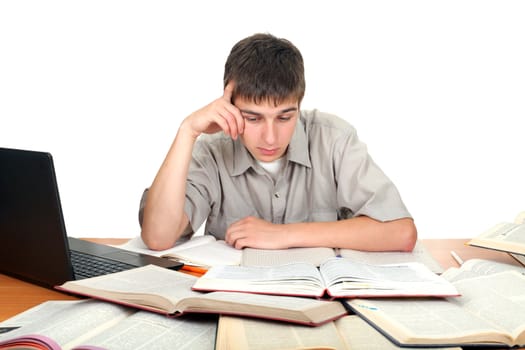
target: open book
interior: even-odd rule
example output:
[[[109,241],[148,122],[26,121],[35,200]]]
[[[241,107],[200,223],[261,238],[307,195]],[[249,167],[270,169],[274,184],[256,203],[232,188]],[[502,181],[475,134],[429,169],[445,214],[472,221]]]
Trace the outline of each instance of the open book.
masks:
[[[74,281],[69,281],[55,288],[63,291],[95,298],[160,313],[176,316],[188,313],[205,313],[228,314],[275,319],[312,325],[321,324],[342,316],[347,313],[342,303],[303,298],[225,292],[205,293],[194,292],[191,288],[197,277],[152,265],[146,266],[112,274]]]
[[[250,248],[243,249],[241,264],[243,266],[273,266],[299,262],[306,262],[318,266],[329,258],[339,256],[368,264],[377,265],[405,263],[418,262],[423,264],[436,273],[442,273],[443,269],[419,240],[411,252],[371,252],[346,249],[336,249],[323,247],[293,248],[277,250],[269,250]]]
[[[467,242],[468,245],[491,249],[503,251],[514,254],[525,255],[525,212],[518,215],[513,223],[509,222],[502,222],[492,227],[478,236],[473,238]]]
[[[0,349],[16,347],[26,349],[50,349],[54,350],[65,349],[101,349],[124,350],[143,348],[188,348],[199,350],[212,350],[215,346],[215,338],[217,326],[217,316],[203,315],[175,319],[144,311],[140,311],[109,303],[87,299],[76,301],[50,301],[43,303],[0,323]]]
[[[468,245],[514,253],[525,255],[525,224],[507,223],[501,223],[494,226],[480,235],[468,241]]]
[[[207,235],[201,235],[180,243],[169,249],[160,251],[154,251],[148,248],[143,242],[140,236],[135,237],[127,242],[118,246],[119,248],[170,259],[182,262],[187,265],[196,266],[207,268],[216,265],[239,265],[241,261],[242,251],[234,248],[230,246],[221,240],[216,240],[215,236]]]
[[[438,299],[348,299],[344,301],[353,310],[398,344],[414,346],[434,346],[447,345],[461,346],[498,345],[504,346],[525,345],[525,276],[523,267],[479,259],[467,260],[460,268],[450,268],[442,276],[451,281],[461,293],[461,297]]]
[[[392,264],[386,265],[371,265],[343,258],[331,258],[322,263],[318,268],[314,265],[306,263],[294,263],[284,265],[265,267],[231,266],[226,265],[213,267],[195,282],[192,290],[203,291],[230,291],[315,297],[320,298],[326,294],[332,298],[355,297],[429,296],[455,296],[459,294],[452,284],[428,269],[425,265],[418,263]]]
[[[412,252],[368,252],[346,249],[337,250],[332,248],[321,247],[307,248],[293,248],[278,250],[247,248],[240,250],[235,249],[220,240],[216,240],[214,236],[208,235],[194,237],[187,241],[179,243],[172,248],[160,251],[155,251],[148,249],[139,236],[133,238],[124,244],[118,246],[120,248],[146,254],[172,259],[191,265],[207,268],[217,265],[269,266],[300,262],[307,262],[318,266],[327,259],[336,255],[371,264],[385,264],[415,262],[421,262],[436,273],[440,273],[444,270],[431,255],[422,243],[418,241]]]
[[[266,320],[244,318],[228,316],[220,316],[216,344],[216,350],[242,350],[247,349],[256,350],[309,349],[368,350],[372,349],[381,350],[394,350],[401,349],[385,337],[366,322],[356,315],[348,315],[315,328],[292,324],[284,324]],[[452,350],[452,348],[443,348],[441,350]],[[453,348],[455,350],[462,350],[459,348]]]

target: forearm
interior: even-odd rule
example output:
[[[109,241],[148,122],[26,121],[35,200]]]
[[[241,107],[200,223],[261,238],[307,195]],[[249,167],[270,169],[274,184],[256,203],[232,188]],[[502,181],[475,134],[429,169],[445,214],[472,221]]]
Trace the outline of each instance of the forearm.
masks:
[[[191,114],[183,120],[173,143],[148,193],[144,210],[141,236],[150,249],[160,250],[172,247],[184,231],[189,221],[184,211],[186,188],[186,182],[194,144],[200,134],[212,134],[221,131],[235,139],[243,132],[244,120],[239,110],[231,102],[234,85],[231,81],[225,88],[223,95],[209,104]]]
[[[412,219],[406,218],[385,222],[381,222],[364,216],[333,222],[320,222],[288,224],[283,226],[285,238],[288,247],[307,247],[324,246],[338,248],[344,248],[368,251],[411,251],[417,239],[417,231]]]
[[[172,247],[183,232],[189,222],[184,210],[186,186],[186,181],[193,147],[195,140],[194,135],[186,128],[183,123],[180,128],[163,163],[160,168],[149,190],[144,211],[144,216],[141,235],[143,240],[148,247],[155,250],[162,250]]]

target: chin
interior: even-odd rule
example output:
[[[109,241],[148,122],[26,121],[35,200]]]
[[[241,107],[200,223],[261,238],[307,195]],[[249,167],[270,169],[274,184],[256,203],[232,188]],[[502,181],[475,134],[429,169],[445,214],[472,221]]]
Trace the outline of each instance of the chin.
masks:
[[[259,161],[266,162],[272,162],[280,158],[283,155],[270,155],[272,156],[266,155],[260,155],[258,158]]]

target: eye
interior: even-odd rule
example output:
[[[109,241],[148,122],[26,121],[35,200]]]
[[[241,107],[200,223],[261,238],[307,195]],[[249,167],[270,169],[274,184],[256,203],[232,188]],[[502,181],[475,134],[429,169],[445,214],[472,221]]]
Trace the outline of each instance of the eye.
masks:
[[[278,119],[279,121],[284,122],[290,121],[292,117],[287,115],[282,115],[284,116],[279,116]]]
[[[246,121],[252,123],[259,121],[261,118],[257,116],[249,115],[243,115],[243,117],[245,120]]]

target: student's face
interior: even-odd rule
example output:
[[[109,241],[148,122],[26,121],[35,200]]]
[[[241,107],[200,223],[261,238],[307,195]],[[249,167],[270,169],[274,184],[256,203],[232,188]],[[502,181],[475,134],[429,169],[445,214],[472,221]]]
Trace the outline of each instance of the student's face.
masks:
[[[286,101],[276,106],[273,101],[266,101],[259,104],[242,99],[236,99],[235,104],[240,110],[245,122],[244,131],[241,137],[242,142],[252,155],[258,160],[264,162],[270,162],[280,158],[285,154],[294,132],[295,126],[299,117],[299,105],[298,101]]]

